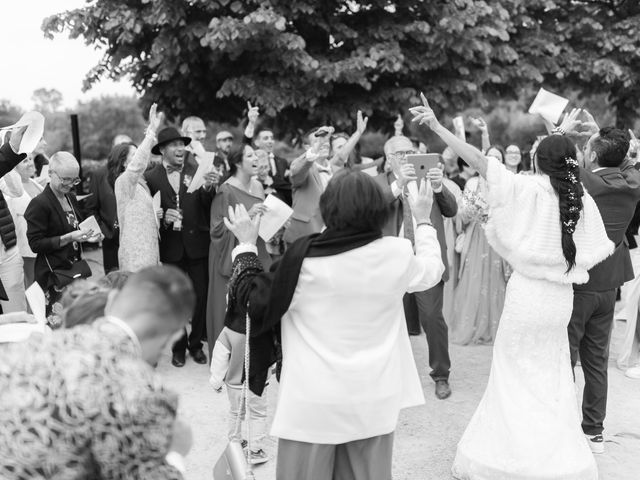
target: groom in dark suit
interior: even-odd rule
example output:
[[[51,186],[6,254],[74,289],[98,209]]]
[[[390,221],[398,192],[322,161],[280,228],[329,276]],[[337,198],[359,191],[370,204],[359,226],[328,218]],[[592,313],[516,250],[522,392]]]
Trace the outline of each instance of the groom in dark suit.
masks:
[[[202,349],[202,341],[206,334],[206,306],[208,286],[208,266],[210,209],[218,179],[218,173],[214,170],[206,174],[204,185],[191,193],[186,193],[196,173],[198,165],[194,158],[186,155],[185,146],[190,143],[191,138],[181,136],[175,128],[168,127],[158,132],[158,143],[152,148],[152,153],[162,156],[162,162],[146,173],[145,177],[152,195],[160,192],[162,208],[165,214],[160,230],[160,259],[162,263],[174,265],[184,271],[191,279],[196,295],[196,305],[191,324],[191,332],[187,339],[186,328],[183,335],[172,347],[172,364],[177,367],[184,366],[187,348],[196,363],[207,364],[207,359]]]
[[[608,381],[607,376],[610,334],[613,320],[617,289],[625,282],[635,278],[625,238],[625,233],[640,199],[640,172],[625,160],[629,145],[629,137],[625,131],[609,127],[601,130],[590,138],[585,148],[585,160],[592,168],[581,168],[581,181],[598,206],[608,236],[615,245],[615,250],[612,255],[590,270],[588,283],[574,286],[574,303],[572,316],[568,327],[572,366],[575,367],[579,355],[585,379],[582,409],[583,415],[582,428],[594,453],[604,453],[604,445],[602,433],[606,409]]]
[[[445,269],[440,283],[428,290],[405,295],[403,301],[409,333],[419,334],[421,323],[426,335],[429,353],[429,363],[432,370],[430,374],[436,385],[435,394],[440,400],[450,396],[451,392],[448,380],[451,363],[448,348],[448,329],[442,313],[443,303],[444,284],[449,278],[447,254],[443,217],[454,217],[457,213],[457,202],[455,197],[442,183],[442,174],[440,170],[438,179],[431,180],[434,191],[434,201],[431,214],[431,221],[436,231],[442,254],[442,259]],[[415,173],[410,165],[406,165],[405,154],[414,153],[414,148],[410,140],[403,136],[394,136],[386,142],[384,149],[387,161],[391,163],[393,171],[380,174],[374,179],[382,188],[390,202],[392,213],[389,220],[383,229],[383,235],[402,236],[413,241],[413,221],[405,193],[407,181],[415,180]]]

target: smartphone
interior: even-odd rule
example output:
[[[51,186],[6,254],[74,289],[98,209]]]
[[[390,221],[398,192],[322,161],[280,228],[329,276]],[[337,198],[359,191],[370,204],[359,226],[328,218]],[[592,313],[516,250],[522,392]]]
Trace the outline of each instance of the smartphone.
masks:
[[[424,179],[430,169],[439,167],[438,166],[441,162],[441,158],[440,154],[434,153],[429,153],[427,154],[410,154],[406,155],[406,160],[414,166],[415,172],[418,179]]]

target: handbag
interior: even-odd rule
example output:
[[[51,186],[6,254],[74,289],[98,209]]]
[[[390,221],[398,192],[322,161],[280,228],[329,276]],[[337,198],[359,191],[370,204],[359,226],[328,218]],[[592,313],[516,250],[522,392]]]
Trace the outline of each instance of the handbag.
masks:
[[[78,278],[87,278],[93,275],[88,263],[83,259],[80,260],[72,264],[71,268],[67,269],[52,269],[48,259],[45,254],[45,259],[51,273],[52,273],[54,285],[57,289],[62,289]]]
[[[251,435],[248,394],[249,362],[249,356],[250,320],[247,307],[246,324],[246,328],[244,374],[245,379],[242,386],[241,399],[240,403],[244,406],[245,416],[247,423],[247,431],[249,442],[245,453],[239,441],[230,441],[222,454],[216,463],[213,470],[213,480],[254,480],[255,478],[249,458],[251,443]],[[241,416],[242,408],[239,408],[237,414],[234,435],[236,437],[241,428]]]

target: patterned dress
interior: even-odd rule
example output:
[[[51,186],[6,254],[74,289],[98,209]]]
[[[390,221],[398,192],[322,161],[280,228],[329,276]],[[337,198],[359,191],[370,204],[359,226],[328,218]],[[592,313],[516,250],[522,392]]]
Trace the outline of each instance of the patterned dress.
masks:
[[[488,207],[483,199],[486,195],[486,184],[484,180],[474,177],[468,181],[461,201],[458,215],[466,225],[464,232],[464,242],[461,254],[459,280],[454,296],[453,312],[449,321],[451,342],[459,345],[476,344],[493,344],[503,308],[509,271],[506,263],[488,243],[483,227],[487,217]]]
[[[182,479],[181,473],[164,461],[171,445],[178,400],[176,395],[163,389],[156,373],[141,357],[139,346],[118,326],[104,318],[92,324],[55,332],[46,337],[32,335],[27,342],[4,345],[0,349],[0,477],[4,480],[83,480],[151,478],[156,479]]]
[[[147,135],[124,172],[116,180],[114,190],[117,204],[118,220],[120,228],[120,244],[118,254],[120,270],[135,272],[150,266],[158,265],[160,261],[159,256],[158,224],[152,198],[143,176],[148,164],[150,156],[150,150],[154,140],[153,135]]]

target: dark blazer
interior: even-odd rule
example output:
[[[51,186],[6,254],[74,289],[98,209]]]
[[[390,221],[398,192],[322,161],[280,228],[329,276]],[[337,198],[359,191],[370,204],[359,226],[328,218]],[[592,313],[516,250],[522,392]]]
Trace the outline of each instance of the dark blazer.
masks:
[[[35,265],[35,278],[39,285],[45,290],[51,286],[53,277],[45,259],[48,259],[52,269],[69,269],[73,263],[74,256],[81,256],[81,251],[76,251],[71,243],[60,247],[60,237],[75,230],[68,222],[62,206],[48,184],[42,193],[32,199],[27,208],[24,215],[27,222],[27,237],[30,247],[37,255]],[[76,218],[79,223],[83,221],[85,217],[78,204],[74,194],[68,194],[67,197],[76,214]]]
[[[605,291],[618,288],[625,282],[634,278],[634,274],[627,244],[625,240],[625,233],[633,217],[637,204],[640,199],[640,172],[626,162],[619,168],[604,168],[595,172],[581,169],[581,180],[587,191],[593,198],[600,212],[608,236],[615,245],[615,250],[613,254],[590,270],[588,283],[581,285],[574,285],[574,290],[591,291]]]
[[[0,178],[4,177],[8,173],[19,163],[26,158],[26,154],[18,154],[14,153],[9,143],[7,142],[0,147]],[[0,299],[5,300],[9,300],[1,281],[0,280]],[[0,191],[1,202],[6,202]]]
[[[85,200],[85,209],[88,216],[94,215],[100,226],[102,232],[107,239],[112,239],[119,236],[119,232],[117,218],[117,205],[114,191],[108,181],[107,171],[105,167],[95,172],[90,184],[90,191],[91,195]]]
[[[185,256],[190,259],[204,259],[208,257],[210,241],[209,232],[211,204],[216,190],[206,191],[203,187],[192,193],[187,193],[188,187],[185,183],[185,176],[193,178],[197,170],[198,164],[192,156],[186,156],[180,179],[180,188],[179,192],[180,206],[183,215],[182,230],[174,231],[173,226],[162,223],[160,230],[160,261],[167,263],[175,263],[181,261]],[[165,210],[177,208],[176,194],[169,182],[164,164],[158,164],[144,174],[152,196],[159,191],[161,196],[161,209]]]
[[[445,270],[442,276],[442,281],[445,282],[449,279],[449,274],[447,254],[447,247],[445,237],[443,217],[454,217],[457,213],[458,208],[455,196],[443,185],[441,192],[434,194],[434,201],[431,213],[431,221],[436,231],[441,250],[442,261],[445,267]],[[390,236],[398,236],[403,220],[403,209],[402,202],[399,198],[394,196],[390,186],[396,179],[395,175],[391,172],[387,172],[374,177],[375,181],[382,187],[384,193],[391,205],[391,213],[387,222],[383,229],[383,235]]]

